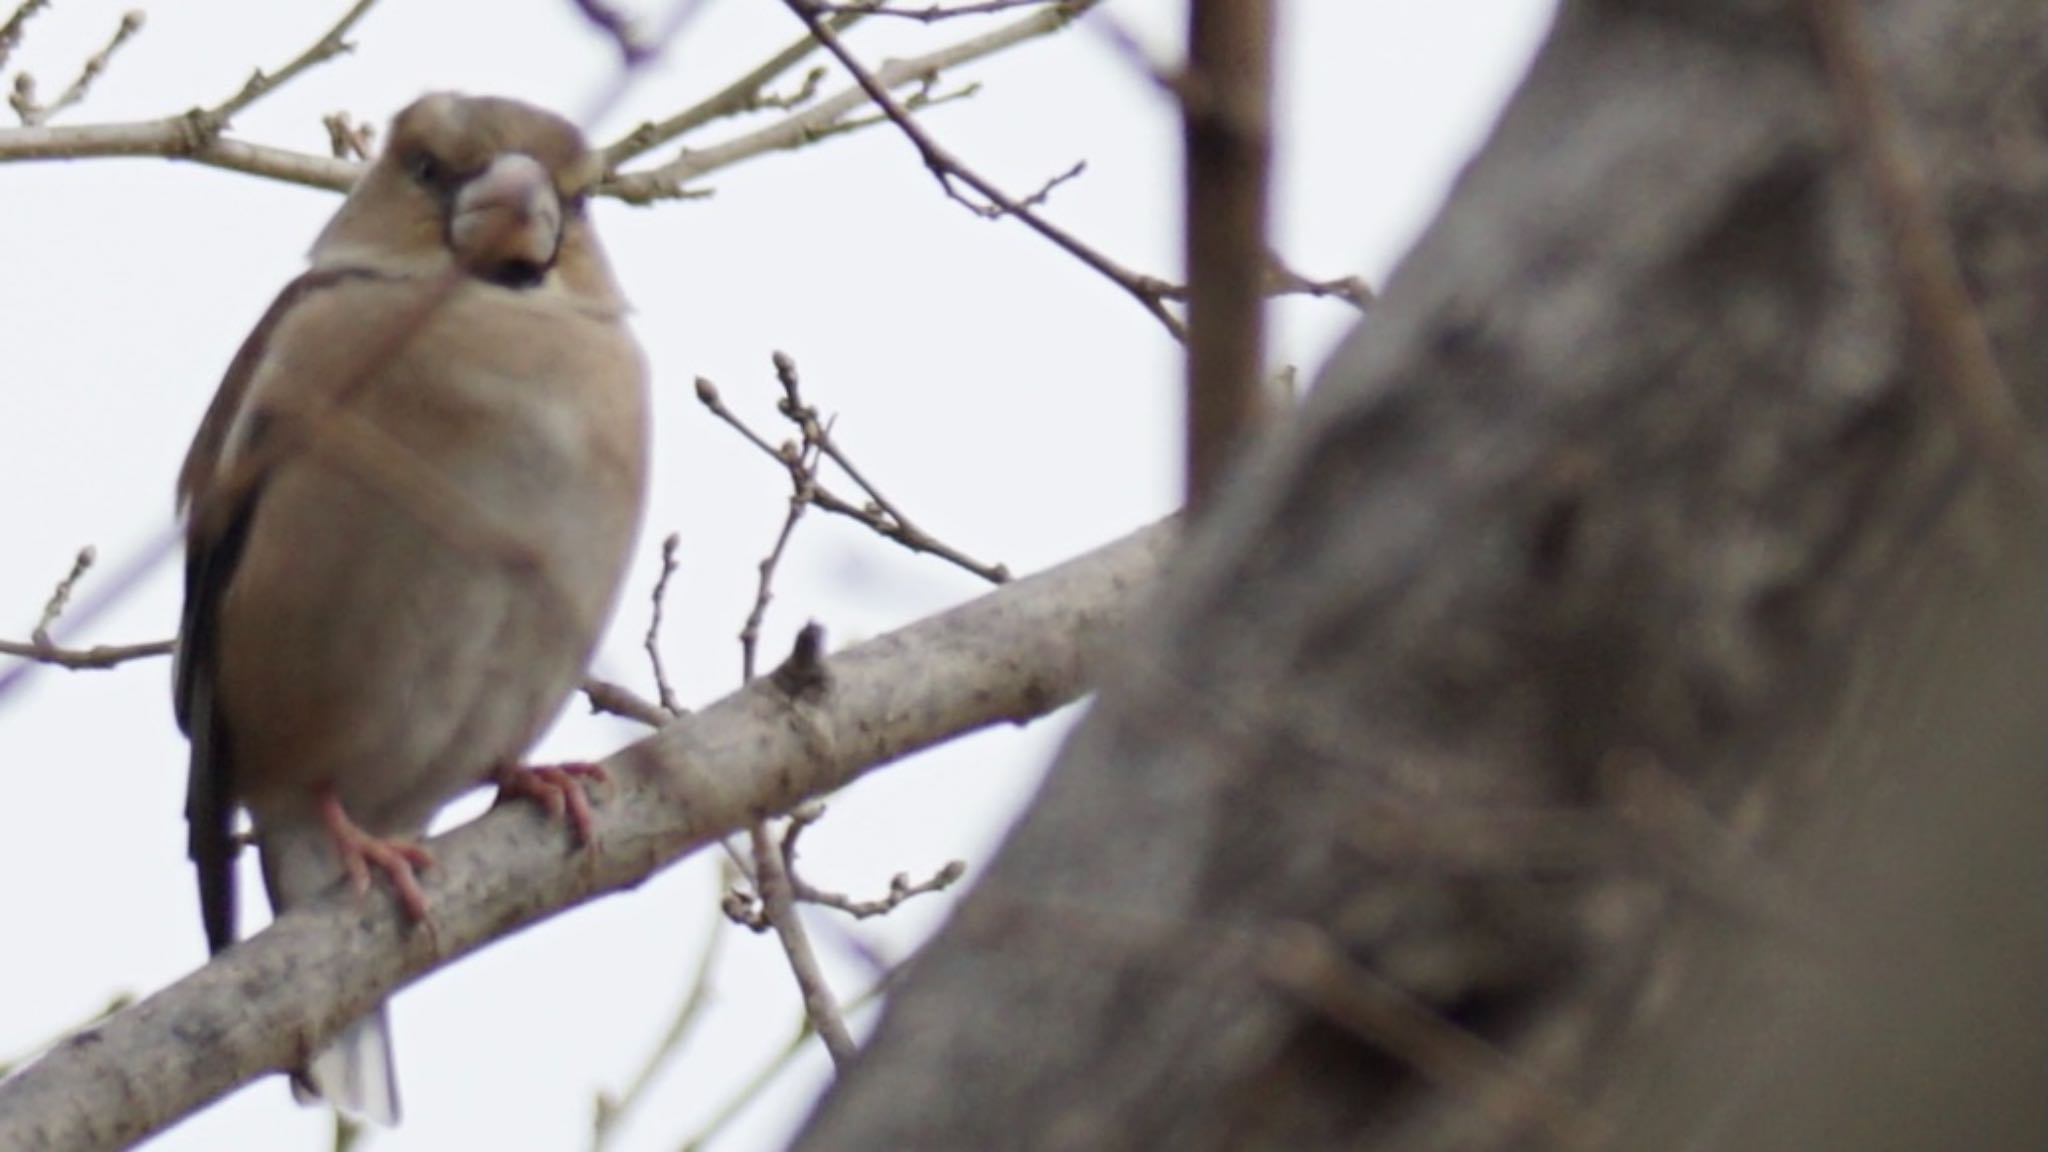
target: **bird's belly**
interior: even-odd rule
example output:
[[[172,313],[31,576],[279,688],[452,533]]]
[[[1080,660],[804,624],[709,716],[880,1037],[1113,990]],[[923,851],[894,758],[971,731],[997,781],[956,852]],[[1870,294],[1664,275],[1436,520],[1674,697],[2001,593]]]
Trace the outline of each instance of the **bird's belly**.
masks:
[[[577,583],[562,567],[597,562],[618,569],[625,541],[585,540],[605,556],[561,555],[561,541],[525,535],[525,562],[433,518],[394,510],[392,492],[328,475],[306,484],[323,465],[301,463],[279,470],[255,513],[257,517],[303,518],[312,530],[277,531],[278,523],[252,525],[250,543],[222,605],[222,635],[264,635],[265,642],[224,644],[219,700],[232,734],[235,789],[261,829],[268,817],[296,818],[321,788],[331,788],[353,820],[374,835],[417,834],[436,810],[499,765],[522,756],[573,690],[609,602],[577,603],[566,590]],[[569,486],[534,498],[522,511],[534,523],[593,523],[601,500]]]

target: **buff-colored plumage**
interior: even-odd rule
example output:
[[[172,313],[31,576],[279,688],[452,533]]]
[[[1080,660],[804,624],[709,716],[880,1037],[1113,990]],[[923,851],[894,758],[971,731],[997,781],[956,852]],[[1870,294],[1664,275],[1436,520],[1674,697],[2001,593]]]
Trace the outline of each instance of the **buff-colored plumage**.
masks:
[[[367,844],[415,839],[448,800],[518,762],[574,689],[614,603],[640,516],[646,468],[645,371],[617,290],[582,208],[597,166],[573,125],[518,102],[439,94],[421,99],[394,119],[386,144],[312,248],[311,269],[287,287],[237,355],[191,447],[177,489],[188,518],[187,594],[176,675],[177,716],[193,742],[188,814],[209,943],[217,951],[234,940],[232,814],[248,811],[273,908],[281,911],[336,884],[356,842],[335,833],[335,809]],[[391,1123],[399,1111],[382,1008],[311,1056],[299,1082],[345,1108]]]

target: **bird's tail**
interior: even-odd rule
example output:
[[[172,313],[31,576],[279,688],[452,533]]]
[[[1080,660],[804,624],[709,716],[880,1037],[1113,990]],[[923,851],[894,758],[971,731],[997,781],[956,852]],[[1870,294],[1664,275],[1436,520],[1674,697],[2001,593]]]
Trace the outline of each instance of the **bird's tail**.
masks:
[[[386,1006],[381,1004],[334,1035],[292,1077],[293,1094],[299,1102],[310,1104],[322,1099],[349,1114],[388,1126],[398,1122],[400,1107]],[[343,880],[343,867],[316,815],[306,814],[295,819],[280,819],[263,831],[260,842],[263,870],[272,905],[280,913],[317,895]]]
[[[381,1005],[345,1028],[316,1053],[293,1078],[293,1094],[300,1103],[311,1104],[323,1099],[345,1112],[385,1126],[396,1125],[401,1113],[386,1006]]]

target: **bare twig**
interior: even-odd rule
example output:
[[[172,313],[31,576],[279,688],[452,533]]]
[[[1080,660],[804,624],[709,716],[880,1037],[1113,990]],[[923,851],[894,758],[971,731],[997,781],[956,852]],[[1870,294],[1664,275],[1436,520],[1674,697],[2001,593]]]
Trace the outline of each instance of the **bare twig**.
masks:
[[[1085,172],[1086,160],[1075,161],[1070,168],[1048,179],[1036,190],[1018,201],[1023,206],[1029,208],[1041,207],[1047,203],[1053,190],[1061,185],[1077,178]],[[980,210],[990,218],[1003,214],[991,206],[985,206]]]
[[[207,139],[213,138],[241,112],[312,67],[352,50],[354,46],[346,40],[346,35],[378,0],[358,0],[313,44],[272,74],[257,69],[234,96],[211,108],[193,110],[188,116],[195,131]]]
[[[770,827],[765,821],[756,823],[749,832],[756,872],[755,885],[766,920],[774,927],[803,994],[806,1015],[822,1040],[836,1067],[844,1069],[857,1050],[835,997],[831,993],[807,934],[802,929],[795,903],[795,890]]]
[[[107,670],[135,660],[165,657],[175,653],[177,641],[173,639],[118,645],[100,645],[88,648],[58,646],[46,632],[25,642],[0,639],[0,655],[69,670]],[[648,701],[621,685],[591,676],[582,682],[580,689],[587,698],[593,712],[610,714],[638,721],[652,727],[660,727],[675,715],[654,702]]]
[[[202,132],[204,111],[142,121],[79,125],[0,128],[0,161],[156,156],[316,188],[343,191],[351,186],[361,169],[347,160],[229,138],[224,128]],[[793,149],[883,120],[850,120],[848,116],[869,102],[857,86],[819,102],[763,128],[708,147],[686,151],[668,163],[635,172],[614,174],[597,192],[634,204],[704,195],[685,186],[709,174],[773,152]],[[641,127],[603,151],[610,168],[714,119],[756,109],[806,100],[816,84],[808,76],[796,94],[764,96],[760,89],[815,48],[808,36],[713,97],[665,122]],[[891,87],[923,82],[939,72],[981,59],[1061,28],[1097,0],[1069,0],[1016,21],[919,56],[885,65],[878,75]],[[668,23],[673,29],[695,8],[681,7]]]
[[[26,73],[19,73],[9,102],[23,123],[33,125],[45,123],[63,110],[80,104],[89,92],[94,81],[105,71],[115,53],[141,30],[145,22],[145,14],[138,10],[132,10],[124,14],[110,40],[100,51],[87,58],[78,76],[56,100],[46,106],[35,102],[33,78]]]
[[[345,112],[336,112],[323,117],[322,125],[328,131],[331,152],[336,159],[368,161],[373,150],[375,130],[371,125],[357,123]]]
[[[845,47],[814,0],[784,0],[785,5],[809,28],[813,36],[843,65],[867,97],[909,140],[946,195],[981,216],[1012,216],[1127,292],[1177,340],[1186,338],[1183,323],[1165,305],[1165,282],[1130,270],[1041,217],[1028,205],[1008,195],[938,144],[890,92],[892,85],[868,69]],[[1076,14],[1092,5],[1092,0],[1058,4],[1057,10]],[[981,198],[979,204],[960,190],[962,184]]]
[[[917,884],[899,875],[884,900],[863,902],[812,887],[798,876],[794,867],[796,839],[818,814],[793,813],[779,843],[769,820],[756,821],[749,830],[753,870],[753,896],[731,891],[724,903],[727,916],[757,931],[773,929],[787,956],[811,1022],[839,1068],[854,1056],[855,1046],[798,911],[799,902],[826,904],[859,916],[882,915],[918,893],[941,890],[964,874],[964,864],[950,864],[936,877]],[[869,494],[873,511],[911,533],[918,531],[872,486],[832,440],[829,427],[804,400],[794,359],[778,351],[772,359],[784,394],[777,410],[797,428],[800,440],[775,448],[723,407],[714,385],[699,379],[699,398],[730,425],[785,467],[791,483],[787,509],[774,542],[759,564],[755,596],[739,634],[743,682],[755,681],[760,629],[773,596],[773,579],[805,510],[818,502],[818,467],[828,457]],[[814,623],[800,631],[790,656],[772,678],[777,690],[794,703],[824,690],[822,668],[823,630]]]
[[[947,6],[934,4],[923,8],[894,7],[879,3],[861,3],[857,0],[850,3],[818,3],[813,6],[821,13],[835,15],[871,15],[901,18],[931,23],[954,18],[991,15],[1023,8],[1055,3],[1059,0],[979,0]]]
[[[170,640],[128,645],[100,645],[87,648],[71,648],[48,644],[0,640],[0,656],[18,657],[35,664],[47,665],[72,670],[102,670],[114,668],[133,660],[166,656],[175,650],[175,642]],[[10,676],[0,681],[1,691],[14,679]]]
[[[341,191],[350,187],[360,170],[356,164],[324,156],[195,132],[190,115],[176,115],[156,120],[119,123],[52,126],[42,125],[0,130],[0,161],[154,156],[263,177],[295,185]]]
[[[1920,330],[1932,362],[1925,373],[1932,384],[1946,389],[1965,427],[1996,474],[2032,503],[2048,496],[2048,479],[2038,447],[2027,434],[2028,424],[2000,371],[1981,317],[1970,297],[1947,228],[1935,210],[1925,176],[1870,49],[1857,0],[1808,0],[1808,14],[1827,69],[1836,107],[1851,149],[1857,153],[1891,235],[1892,257],[1911,321]]]
[[[724,913],[757,931],[773,928],[786,955],[809,1021],[824,1041],[835,1065],[843,1068],[856,1049],[796,908],[795,885],[768,819],[756,819],[749,828],[752,862],[753,901],[745,901],[735,893],[724,902]],[[780,561],[807,506],[819,457],[817,446],[808,440],[782,454],[789,466],[792,490],[784,517],[773,545],[757,566],[757,590],[738,637],[741,650],[741,680],[744,685],[756,678],[759,631],[772,597],[773,580]]]
[[[906,901],[919,895],[942,891],[965,876],[965,861],[950,861],[925,880],[913,882],[905,872],[892,877],[887,895],[879,899],[863,901],[843,894],[817,888],[803,880],[796,867],[799,842],[803,831],[822,819],[827,809],[822,802],[813,801],[799,806],[789,813],[781,844],[785,867],[798,901],[833,908],[860,920],[888,914]]]
[[[1263,289],[1269,297],[1302,295],[1320,298],[1335,297],[1362,311],[1370,305],[1374,297],[1371,287],[1360,277],[1352,275],[1319,280],[1308,277],[1290,268],[1276,255],[1269,253]]]
[[[966,558],[917,526],[867,478],[835,441],[830,428],[803,396],[797,369],[793,358],[777,350],[771,359],[785,396],[777,410],[798,428],[805,444],[812,445],[851,479],[868,498],[864,512],[884,520],[889,527],[881,534],[911,549],[939,556],[995,584],[1010,579],[1005,565],[988,565]]]
[[[801,447],[789,446],[785,456],[792,485],[786,512],[778,533],[769,551],[757,564],[756,594],[738,635],[742,656],[742,682],[751,682],[755,676],[760,629],[768,606],[773,597],[772,586],[775,573],[805,509],[810,506],[818,457],[815,447],[807,443]]]
[[[768,152],[799,148],[854,126],[846,118],[871,102],[864,87],[855,85],[760,130],[704,148],[687,150],[669,163],[612,177],[600,190],[629,203],[644,204],[688,194],[687,185],[702,176]],[[874,75],[887,89],[925,83],[937,74],[1059,30],[1100,0],[1070,0],[918,57],[885,63]],[[716,97],[654,131],[661,132],[697,113],[700,122],[746,109],[732,105],[747,91],[744,78],[720,95],[734,94],[728,102]],[[606,151],[615,164],[621,149],[633,144],[625,156],[646,149],[636,143],[649,129],[645,126]],[[801,46],[806,54],[816,40],[808,36],[785,51],[785,55]],[[850,17],[836,17],[825,22],[828,28],[842,28]]]
[[[69,571],[55,586],[41,613],[37,624],[31,633],[31,639],[38,646],[48,647],[52,644],[51,631],[66,609],[78,583],[89,571],[97,558],[96,550],[90,545],[80,548]]]
[[[947,863],[925,880],[913,882],[905,872],[892,876],[887,893],[882,899],[860,900],[847,895],[817,888],[791,872],[795,896],[798,901],[832,908],[860,920],[888,914],[906,901],[919,895],[943,891],[965,876],[966,867],[965,861],[954,860]]]
[[[587,699],[592,712],[615,715],[657,728],[661,727],[674,717],[657,704],[647,700],[622,685],[591,676],[582,682],[580,689]]]
[[[135,660],[168,655],[175,649],[175,641],[169,640],[123,645],[102,645],[89,648],[71,648],[58,645],[54,632],[69,606],[81,581],[97,561],[97,550],[88,545],[78,552],[68,573],[56,584],[26,642],[0,639],[0,656],[16,657],[28,662],[0,678],[0,688],[20,677],[21,669],[33,665],[45,665],[74,670],[105,670]]]
[[[805,35],[709,97],[660,123],[644,122],[602,151],[608,172],[636,157],[713,121],[768,107],[787,108],[809,100],[822,80],[823,72],[813,69],[795,94],[783,98],[763,95],[768,87],[818,48],[815,38]],[[858,13],[835,16],[832,25],[839,30],[850,26],[860,17]]]
[[[1274,11],[1270,0],[1194,0],[1190,6],[1188,70],[1181,103],[1185,160],[1185,246],[1188,277],[1186,396],[1185,499],[1199,512],[1263,413],[1263,297],[1270,262],[1265,241],[1271,126],[1271,77]]]
[[[0,67],[4,67],[24,36],[28,21],[48,6],[48,0],[23,0],[4,24],[0,24]]]
[[[676,554],[680,544],[679,534],[671,533],[663,541],[661,552],[661,570],[651,592],[651,617],[643,642],[657,690],[659,707],[670,716],[680,715],[683,711],[671,686],[660,650],[659,635],[663,622],[665,601],[670,581],[677,569]]]
[[[812,473],[808,484],[809,502],[820,510],[858,521],[876,533],[912,551],[932,555],[996,584],[1012,578],[1006,565],[982,563],[935,538],[908,521],[862,480],[856,468],[847,472],[869,498],[866,504],[857,504],[835,493]],[[721,394],[712,382],[701,377],[696,382],[698,399],[712,414],[739,433],[746,440],[791,473],[792,483],[797,482],[797,460],[782,448],[769,442],[722,402]],[[816,419],[816,412],[799,403],[783,413],[802,430],[807,427],[800,413],[810,412],[809,427],[821,436],[829,432]],[[834,441],[826,455],[844,470],[848,468],[844,454]]]

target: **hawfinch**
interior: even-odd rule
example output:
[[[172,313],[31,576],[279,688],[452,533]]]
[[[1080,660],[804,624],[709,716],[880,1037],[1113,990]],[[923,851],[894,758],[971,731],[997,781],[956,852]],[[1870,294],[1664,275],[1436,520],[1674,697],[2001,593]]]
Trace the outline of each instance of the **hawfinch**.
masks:
[[[236,354],[191,446],[176,486],[187,534],[186,591],[174,676],[175,714],[191,745],[187,814],[207,941],[215,953],[235,941],[235,809],[247,810],[272,908],[280,914],[348,877],[361,893],[371,867],[383,872],[414,919],[426,913],[413,870],[429,859],[413,842],[447,801],[484,781],[536,795],[588,822],[581,784],[560,770],[517,766],[576,686],[614,604],[640,519],[646,476],[646,368],[584,206],[600,166],[574,126],[552,114],[509,100],[434,93],[408,107],[310,252],[310,269],[286,286]],[[295,1089],[388,1124],[400,1114],[382,1006],[315,1051],[294,1079]]]

